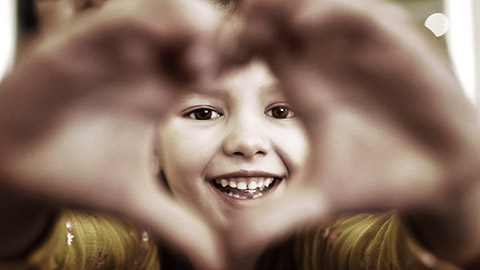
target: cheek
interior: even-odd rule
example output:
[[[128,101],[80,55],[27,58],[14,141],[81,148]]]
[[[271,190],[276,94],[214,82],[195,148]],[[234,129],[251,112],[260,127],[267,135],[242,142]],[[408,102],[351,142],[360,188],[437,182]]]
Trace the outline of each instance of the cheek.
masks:
[[[308,157],[310,153],[310,143],[307,134],[306,130],[301,123],[297,122],[292,123],[294,124],[284,127],[283,127],[276,132],[272,132],[272,134],[276,134],[272,138],[275,142],[276,147],[276,151],[281,157],[281,158],[287,167],[291,175],[299,171],[305,169]]]
[[[210,161],[218,149],[218,141],[215,136],[214,131],[202,129],[201,131],[194,128],[177,123],[174,121],[161,126],[159,134],[159,145],[158,149],[159,157],[159,166],[164,172],[171,187],[177,186],[186,188],[199,185],[199,179],[204,179],[204,172]]]

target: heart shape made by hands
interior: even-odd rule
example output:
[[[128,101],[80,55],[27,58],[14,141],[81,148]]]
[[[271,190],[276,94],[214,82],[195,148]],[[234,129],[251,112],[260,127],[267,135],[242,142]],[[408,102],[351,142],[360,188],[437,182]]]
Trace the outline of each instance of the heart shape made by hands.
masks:
[[[110,212],[134,219],[148,226],[164,241],[179,249],[200,269],[224,269],[227,265],[261,250],[304,225],[328,220],[345,211],[427,208],[441,209],[452,189],[465,191],[475,177],[479,146],[475,137],[478,131],[476,112],[461,94],[458,82],[447,68],[395,10],[386,5],[369,1],[344,1],[258,0],[246,1],[238,12],[238,28],[236,32],[218,31],[216,12],[204,2],[186,1],[136,1],[127,12],[112,12],[107,8],[94,13],[100,20],[85,16],[68,29],[59,29],[54,39],[40,39],[37,47],[29,52],[2,84],[0,114],[0,123],[11,128],[0,137],[1,148],[10,156],[0,159],[2,173],[7,176],[6,187],[34,195],[52,203]],[[312,144],[309,168],[301,177],[290,180],[285,196],[237,217],[228,232],[218,232],[194,209],[180,204],[161,188],[149,172],[149,161],[155,122],[178,92],[170,91],[194,84],[206,86],[215,77],[234,67],[245,64],[254,57],[264,60],[286,89],[294,109],[305,124]],[[198,12],[191,14],[183,11],[194,3]],[[12,116],[17,107],[31,108],[26,112]]]

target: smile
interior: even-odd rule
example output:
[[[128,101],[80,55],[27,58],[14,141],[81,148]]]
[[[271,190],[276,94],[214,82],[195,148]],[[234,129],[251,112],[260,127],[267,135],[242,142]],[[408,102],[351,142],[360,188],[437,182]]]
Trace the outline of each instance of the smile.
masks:
[[[277,184],[281,182],[282,178],[272,177],[230,177],[228,178],[218,178],[211,181],[214,187],[218,189],[225,194],[230,197],[242,200],[246,200],[255,199],[259,198],[263,196],[273,189]]]

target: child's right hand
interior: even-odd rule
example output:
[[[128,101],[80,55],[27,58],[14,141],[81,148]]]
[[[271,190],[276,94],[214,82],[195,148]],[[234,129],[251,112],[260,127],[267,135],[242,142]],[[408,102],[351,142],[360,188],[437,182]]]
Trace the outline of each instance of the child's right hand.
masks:
[[[238,62],[246,60],[234,58],[253,54],[266,60],[280,81],[286,86],[293,108],[305,123],[312,141],[310,167],[304,177],[291,180],[287,196],[257,208],[252,212],[238,218],[231,242],[235,250],[250,251],[312,222],[318,223],[346,212],[389,210],[394,209],[417,219],[428,219],[417,213],[425,213],[436,222],[434,228],[417,223],[416,227],[427,227],[429,234],[421,235],[432,251],[455,263],[467,265],[478,258],[480,222],[477,209],[480,186],[478,167],[480,156],[478,116],[474,108],[462,93],[460,84],[446,65],[408,24],[404,14],[380,1],[317,0],[252,0],[245,5],[244,34],[240,36],[239,51],[232,58]]]
[[[2,193],[11,190],[56,206],[63,205],[110,212],[133,218],[152,228],[155,233],[187,254],[197,266],[207,269],[220,269],[223,263],[217,237],[204,220],[192,210],[177,204],[159,185],[152,172],[153,140],[155,123],[181,88],[203,83],[212,68],[213,53],[208,45],[215,29],[218,16],[213,8],[203,1],[122,1],[114,1],[115,6],[107,6],[98,11],[90,11],[67,26],[59,27],[54,34],[47,33],[37,40],[37,44],[22,55],[18,64],[0,86],[0,169]],[[16,196],[1,198],[15,202]]]

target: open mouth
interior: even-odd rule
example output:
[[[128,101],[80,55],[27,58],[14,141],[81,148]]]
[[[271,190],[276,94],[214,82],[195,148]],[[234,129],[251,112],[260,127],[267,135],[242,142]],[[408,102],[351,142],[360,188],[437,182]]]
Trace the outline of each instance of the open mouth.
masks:
[[[271,177],[242,177],[236,178],[224,178],[216,179],[212,180],[212,185],[223,193],[230,197],[242,200],[247,200],[260,198],[269,192],[277,186],[281,182],[283,178]]]

